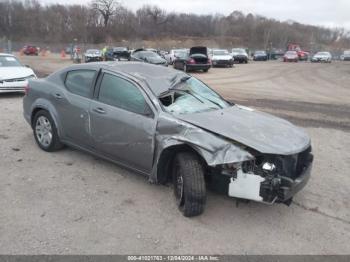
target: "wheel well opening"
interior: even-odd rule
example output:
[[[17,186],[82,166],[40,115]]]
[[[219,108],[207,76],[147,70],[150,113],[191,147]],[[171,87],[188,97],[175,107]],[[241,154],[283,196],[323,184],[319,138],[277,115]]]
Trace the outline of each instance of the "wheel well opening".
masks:
[[[207,167],[207,164],[204,158],[194,149],[190,146],[185,144],[181,145],[177,145],[167,148],[162,152],[158,162],[157,169],[157,182],[161,184],[166,184],[171,181],[172,177],[172,166],[175,155],[182,152],[190,152],[197,156],[203,166],[203,167]]]
[[[31,117],[31,124],[33,128],[34,123],[32,122],[34,122],[34,118],[37,113],[38,112],[42,110],[46,110],[45,109],[39,107],[35,108],[32,112]]]

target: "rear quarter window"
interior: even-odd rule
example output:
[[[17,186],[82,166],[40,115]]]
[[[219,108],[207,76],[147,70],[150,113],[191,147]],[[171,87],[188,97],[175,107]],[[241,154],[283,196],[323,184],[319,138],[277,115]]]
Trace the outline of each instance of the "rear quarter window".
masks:
[[[96,71],[92,70],[75,70],[67,73],[65,83],[66,88],[72,93],[78,95],[85,97],[90,97],[91,91],[90,93],[95,77]]]

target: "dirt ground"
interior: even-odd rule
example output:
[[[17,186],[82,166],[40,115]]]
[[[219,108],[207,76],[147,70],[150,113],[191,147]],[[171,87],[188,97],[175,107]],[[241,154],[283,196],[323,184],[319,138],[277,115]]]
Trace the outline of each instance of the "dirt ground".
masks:
[[[312,138],[315,159],[312,177],[307,186],[295,198],[292,206],[277,205],[269,206],[252,202],[239,204],[233,199],[209,192],[207,206],[204,215],[191,219],[183,217],[175,206],[171,188],[149,184],[146,178],[107,162],[68,148],[56,153],[45,153],[36,146],[31,130],[22,117],[22,95],[0,95],[0,102],[0,157],[0,253],[7,254],[228,254],[350,254],[350,248],[350,105],[350,63],[315,64],[307,63],[258,62],[245,65],[236,65],[234,69],[214,68],[208,74],[201,73],[195,74],[227,98],[238,103],[287,118],[292,122],[305,128]],[[71,63],[66,59],[52,57],[21,57],[22,63],[31,65],[39,75],[44,75]]]

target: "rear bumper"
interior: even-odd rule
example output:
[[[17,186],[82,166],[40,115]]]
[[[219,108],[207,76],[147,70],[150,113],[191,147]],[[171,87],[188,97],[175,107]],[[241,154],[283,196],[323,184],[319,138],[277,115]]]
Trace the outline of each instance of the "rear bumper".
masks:
[[[186,65],[189,70],[206,70],[210,69],[211,65],[212,64],[188,64]]]

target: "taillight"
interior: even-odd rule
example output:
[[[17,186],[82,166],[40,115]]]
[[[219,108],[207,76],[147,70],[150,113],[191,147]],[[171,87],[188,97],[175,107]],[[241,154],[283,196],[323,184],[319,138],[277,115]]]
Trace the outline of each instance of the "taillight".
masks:
[[[194,59],[192,59],[192,58],[188,60],[188,64],[195,64],[196,63]]]
[[[29,88],[29,84],[28,82],[24,89],[25,95],[28,95],[30,87]]]

